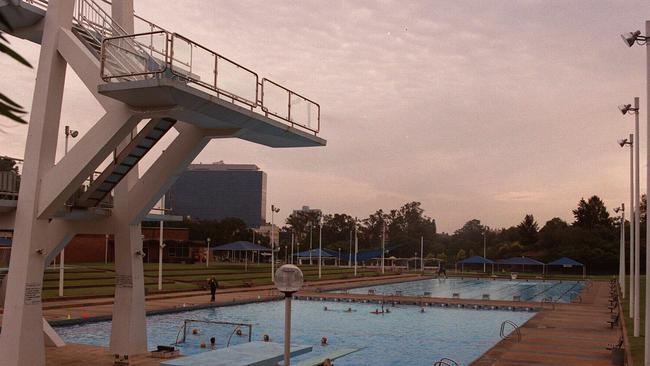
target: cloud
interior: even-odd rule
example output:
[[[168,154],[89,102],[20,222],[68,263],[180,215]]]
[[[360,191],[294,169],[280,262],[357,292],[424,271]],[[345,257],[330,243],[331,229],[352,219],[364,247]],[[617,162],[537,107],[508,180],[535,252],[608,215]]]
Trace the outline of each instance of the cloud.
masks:
[[[610,206],[626,200],[626,155],[614,142],[630,133],[632,120],[621,117],[615,106],[644,92],[644,55],[642,47],[626,49],[617,34],[640,27],[645,19],[638,10],[645,2],[586,1],[556,2],[534,1],[353,1],[221,1],[189,0],[166,3],[162,6],[155,0],[140,0],[135,3],[138,14],[194,40],[314,100],[322,106],[322,136],[328,139],[327,148],[275,150],[240,141],[213,140],[197,160],[256,163],[269,175],[268,199],[288,211],[305,204],[364,216],[378,208],[396,208],[406,201],[421,200],[429,216],[436,218],[442,230],[453,231],[469,219],[478,218],[492,226],[508,226],[519,222],[525,213],[533,212],[540,222],[558,215],[568,220],[579,197],[600,194]],[[85,133],[102,112],[70,70],[61,120]],[[0,88],[26,106],[30,104],[36,72],[0,57],[0,70],[12,70],[0,80]],[[27,128],[12,127],[4,133],[2,154],[22,156]],[[38,47],[14,38],[11,43],[35,65],[38,58]]]

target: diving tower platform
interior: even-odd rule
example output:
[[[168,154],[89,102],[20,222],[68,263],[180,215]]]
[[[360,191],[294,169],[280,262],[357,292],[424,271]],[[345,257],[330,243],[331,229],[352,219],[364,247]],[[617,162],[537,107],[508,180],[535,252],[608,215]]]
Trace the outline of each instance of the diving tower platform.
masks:
[[[153,117],[162,115],[178,120],[195,124],[201,128],[225,131],[231,136],[259,144],[275,148],[286,147],[316,147],[326,145],[326,140],[307,130],[292,126],[282,121],[267,116],[240,105],[236,104],[197,88],[191,87],[186,82],[163,77],[152,79],[106,83],[98,86],[99,93],[120,101],[132,107],[134,111],[142,111],[143,116],[149,115]]]
[[[141,222],[176,179],[212,139],[235,138],[274,148],[319,147],[327,144],[321,136],[321,112],[318,103],[276,82],[260,76],[252,70],[209,48],[136,15],[130,0],[0,0],[0,14],[11,27],[0,30],[41,45],[17,205],[2,206],[3,217],[16,217],[9,272],[5,280],[7,290],[0,342],[3,365],[45,365],[41,299],[43,270],[77,234],[113,234],[115,238],[115,270],[117,276],[110,345],[111,353],[122,356],[135,355],[147,351],[142,252]],[[55,161],[67,69],[74,72],[103,109],[103,113],[61,160]],[[173,129],[172,140],[145,171],[139,163]]]

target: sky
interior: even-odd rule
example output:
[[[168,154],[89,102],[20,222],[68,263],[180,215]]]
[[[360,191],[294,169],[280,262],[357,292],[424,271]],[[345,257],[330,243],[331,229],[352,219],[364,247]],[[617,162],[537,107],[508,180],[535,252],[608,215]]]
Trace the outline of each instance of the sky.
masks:
[[[540,225],[556,216],[572,222],[572,212],[580,198],[598,194],[610,209],[629,200],[629,150],[620,148],[616,142],[633,131],[634,117],[621,115],[616,106],[641,96],[641,191],[645,192],[646,136],[645,54],[642,47],[627,48],[618,34],[643,28],[649,13],[646,1],[570,0],[468,1],[336,1],[250,1],[184,0],[174,1],[136,0],[135,13],[205,46],[321,104],[321,137],[328,140],[325,148],[274,149],[239,140],[213,140],[194,162],[255,163],[268,174],[267,202],[280,208],[279,219],[305,204],[328,213],[343,212],[362,218],[380,208],[389,210],[411,201],[420,201],[427,215],[436,219],[439,231],[452,232],[472,218],[494,228],[519,224],[525,214],[533,214]],[[63,106],[59,155],[63,153],[63,125],[69,124],[83,135],[102,114],[102,109],[69,68]],[[0,60],[0,90],[29,109],[36,73],[3,56]],[[23,157],[27,128],[0,119],[0,154]],[[12,46],[36,66],[39,46],[11,37]]]

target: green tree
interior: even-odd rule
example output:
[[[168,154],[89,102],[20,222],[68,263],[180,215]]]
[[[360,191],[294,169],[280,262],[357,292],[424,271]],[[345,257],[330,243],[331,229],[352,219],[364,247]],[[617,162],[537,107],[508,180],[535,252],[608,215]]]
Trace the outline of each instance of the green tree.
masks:
[[[529,246],[537,242],[538,237],[538,232],[539,228],[537,223],[534,218],[532,214],[527,214],[524,219],[517,227],[517,228],[522,245]]]
[[[603,201],[598,196],[594,195],[585,202],[584,198],[580,200],[576,209],[572,211],[575,218],[573,225],[581,228],[592,229],[599,226],[608,227],[612,227],[612,220]]]
[[[18,167],[15,160],[4,157],[0,157],[0,171],[12,171],[18,174]]]

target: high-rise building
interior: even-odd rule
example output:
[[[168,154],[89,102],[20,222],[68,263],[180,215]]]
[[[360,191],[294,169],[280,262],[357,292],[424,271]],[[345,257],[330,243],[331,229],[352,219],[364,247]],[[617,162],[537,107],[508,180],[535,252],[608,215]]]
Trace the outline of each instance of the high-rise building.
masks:
[[[185,170],[172,186],[166,195],[167,206],[171,209],[174,215],[188,216],[192,219],[203,220],[221,220],[229,217],[240,218],[250,227],[257,228],[266,223],[266,186],[267,178],[266,173],[262,171],[255,164],[226,164],[222,162],[210,164],[192,164]]]

